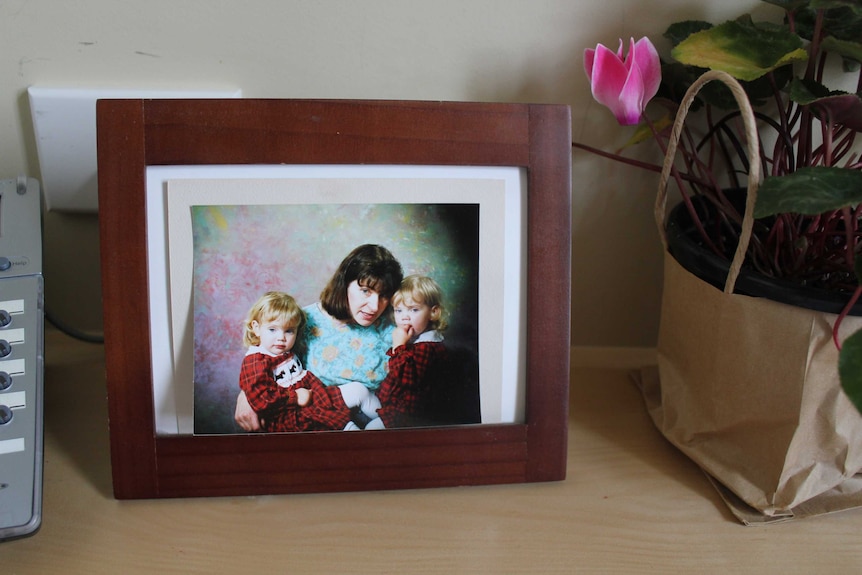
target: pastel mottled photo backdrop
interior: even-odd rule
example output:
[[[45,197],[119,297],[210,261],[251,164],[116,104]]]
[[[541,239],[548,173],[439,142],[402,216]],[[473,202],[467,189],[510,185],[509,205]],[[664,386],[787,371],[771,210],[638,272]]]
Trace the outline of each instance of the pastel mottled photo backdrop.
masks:
[[[475,204],[294,204],[286,205],[220,205],[192,207],[193,237],[194,407],[195,433],[239,433],[233,420],[239,370],[245,350],[242,341],[242,323],[248,309],[261,294],[271,289],[291,293],[302,307],[315,301],[343,258],[358,245],[370,243],[386,246],[400,262],[405,275],[417,273],[433,277],[441,286],[450,315],[450,329],[446,332],[447,344],[478,353],[479,206]]]

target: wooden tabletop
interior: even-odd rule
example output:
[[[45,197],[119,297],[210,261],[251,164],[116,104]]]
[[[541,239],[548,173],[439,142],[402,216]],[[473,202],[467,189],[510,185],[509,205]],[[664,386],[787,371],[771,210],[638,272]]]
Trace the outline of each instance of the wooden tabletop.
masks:
[[[229,498],[117,501],[112,496],[102,347],[74,341],[53,331],[47,337],[43,525],[34,536],[0,544],[0,564],[5,574],[82,573],[250,573],[448,573],[856,573],[862,568],[862,511],[857,510],[764,527],[744,527],[731,514],[701,471],[662,439],[651,424],[626,368],[572,367],[568,479],[556,483],[359,493]]]

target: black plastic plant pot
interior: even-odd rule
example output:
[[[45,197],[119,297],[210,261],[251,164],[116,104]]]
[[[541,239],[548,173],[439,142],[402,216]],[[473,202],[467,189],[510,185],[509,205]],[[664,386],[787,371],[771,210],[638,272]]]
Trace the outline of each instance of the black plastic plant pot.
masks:
[[[698,233],[684,204],[680,203],[672,209],[668,216],[666,229],[670,254],[688,271],[719,289],[723,290],[729,267],[729,261],[720,257],[701,245],[696,239]],[[840,314],[848,301],[848,294],[802,285],[778,278],[769,277],[749,268],[744,265],[739,275],[733,292],[754,297],[763,297],[777,302],[829,313]],[[862,316],[862,300],[852,308],[850,315]]]

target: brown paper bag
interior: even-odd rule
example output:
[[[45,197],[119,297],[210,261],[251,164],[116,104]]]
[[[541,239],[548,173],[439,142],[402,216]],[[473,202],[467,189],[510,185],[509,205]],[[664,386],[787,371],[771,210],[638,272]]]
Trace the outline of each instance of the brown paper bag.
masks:
[[[838,353],[831,336],[836,315],[732,293],[750,238],[757,187],[760,177],[758,161],[750,164],[747,203],[741,238],[722,292],[682,268],[666,250],[657,368],[641,372],[640,383],[649,413],[662,434],[724,487],[719,491],[734,513],[747,524],[760,523],[756,518],[788,518],[828,512],[862,505],[862,481],[856,475],[862,471],[862,417],[842,392],[837,371]],[[688,91],[676,118],[663,169],[657,198],[655,216],[663,242],[667,248],[664,226],[667,182],[685,115],[697,92],[709,81],[718,80],[727,84],[739,103],[745,125],[750,158],[760,157],[753,112],[741,86],[724,72],[706,72]],[[840,338],[862,327],[862,318],[850,317],[842,322]]]
[[[837,372],[837,350],[831,338],[835,315],[791,306],[764,299],[722,292],[682,268],[670,255],[666,253],[664,287],[658,349],[657,376],[643,372],[640,385],[651,417],[665,437],[741,500],[765,516],[792,516],[796,507],[826,493],[830,502],[823,512],[862,505],[862,493],[852,492],[841,498],[841,486],[862,470],[862,417],[841,390]],[[862,318],[850,317],[841,324],[842,334],[862,328]]]

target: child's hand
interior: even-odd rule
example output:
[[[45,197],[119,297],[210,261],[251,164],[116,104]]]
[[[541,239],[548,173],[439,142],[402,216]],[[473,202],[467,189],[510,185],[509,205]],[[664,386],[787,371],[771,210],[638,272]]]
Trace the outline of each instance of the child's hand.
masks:
[[[310,402],[311,396],[311,391],[307,389],[303,388],[297,388],[296,391],[297,398],[297,402],[299,406],[306,406]]]
[[[393,331],[392,335],[393,345],[392,343],[393,350],[407,343],[413,337],[415,332],[411,326],[404,327],[402,326],[397,326]]]

